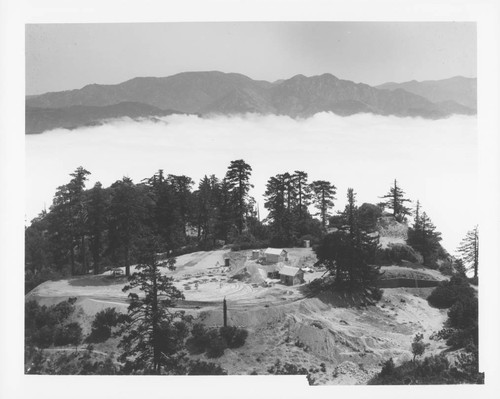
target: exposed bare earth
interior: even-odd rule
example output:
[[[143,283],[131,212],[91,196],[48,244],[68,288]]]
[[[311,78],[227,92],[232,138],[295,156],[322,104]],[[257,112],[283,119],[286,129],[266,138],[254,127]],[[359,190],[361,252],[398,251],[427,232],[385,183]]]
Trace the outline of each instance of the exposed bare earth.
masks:
[[[258,265],[249,259],[251,251],[230,253],[231,263],[229,267],[224,266],[225,251],[198,252],[181,256],[177,260],[177,269],[172,272],[165,269],[164,273],[173,277],[178,288],[184,292],[185,298],[179,305],[208,326],[222,326],[222,298],[228,299],[228,324],[244,327],[250,332],[244,347],[234,350],[227,349],[222,358],[211,360],[220,364],[231,374],[266,374],[268,368],[278,360],[292,363],[308,368],[319,384],[364,384],[380,369],[380,362],[392,357],[396,363],[411,358],[411,341],[416,333],[421,332],[430,345],[426,350],[426,355],[445,349],[443,341],[428,340],[431,334],[441,329],[446,318],[446,311],[430,308],[426,300],[432,288],[401,288],[385,289],[383,299],[376,306],[366,306],[334,293],[317,298],[306,298],[300,286],[288,287],[276,281],[259,281]],[[45,282],[28,294],[25,299],[34,299],[44,304],[51,304],[76,296],[80,311],[77,317],[87,334],[94,314],[107,307],[112,306],[125,313],[127,305],[127,295],[121,291],[126,281],[125,277],[113,277],[107,273],[97,276],[87,276],[65,280]],[[439,280],[444,278],[439,272],[411,267],[390,266],[383,268],[388,278],[403,277]],[[298,266],[311,266],[316,261],[310,248],[291,248],[289,254],[291,264]],[[116,351],[116,338],[95,346],[97,350],[104,352]],[[305,274],[306,282],[322,275],[322,270]],[[230,278],[236,274],[244,275],[240,281]],[[326,371],[321,371],[321,363],[325,363]]]

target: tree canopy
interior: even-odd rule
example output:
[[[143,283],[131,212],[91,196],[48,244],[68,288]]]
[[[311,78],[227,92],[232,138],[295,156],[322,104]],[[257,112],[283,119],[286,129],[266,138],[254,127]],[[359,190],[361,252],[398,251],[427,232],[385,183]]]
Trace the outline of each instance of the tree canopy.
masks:
[[[404,192],[398,184],[396,178],[394,181],[394,185],[392,186],[387,194],[380,198],[387,200],[381,203],[393,211],[393,215],[398,222],[402,222],[407,220],[406,216],[411,216],[411,209],[405,206],[405,202],[411,202],[410,200],[404,197]]]
[[[373,265],[375,257],[375,253],[378,247],[378,236],[369,234],[361,229],[359,222],[359,212],[356,203],[356,196],[352,188],[349,188],[347,194],[348,202],[341,216],[345,223],[345,227],[338,230],[325,236],[320,244],[315,248],[315,252],[318,259],[317,264],[325,266],[334,280],[334,286],[337,288],[353,290],[367,290],[370,295],[374,292],[374,282],[378,277],[380,267]]]
[[[464,238],[461,242],[457,250],[460,255],[460,258],[465,265],[468,270],[472,270],[476,279],[478,276],[479,246],[479,230],[477,224],[472,230],[468,231]]]

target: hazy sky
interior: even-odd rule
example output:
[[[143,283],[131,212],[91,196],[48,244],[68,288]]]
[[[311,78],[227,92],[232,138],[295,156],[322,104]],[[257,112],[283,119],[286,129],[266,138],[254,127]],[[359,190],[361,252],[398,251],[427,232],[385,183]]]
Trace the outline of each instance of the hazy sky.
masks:
[[[167,76],[186,71],[215,70],[242,73],[252,78],[271,81],[290,77],[300,73],[309,76],[329,72],[340,78],[375,85],[390,81],[442,79],[458,75],[476,78],[476,24],[471,22],[216,22],[198,23],[175,22],[171,23],[101,24],[39,24],[26,26],[26,94],[32,94],[80,88],[89,83],[114,84],[139,76]]]

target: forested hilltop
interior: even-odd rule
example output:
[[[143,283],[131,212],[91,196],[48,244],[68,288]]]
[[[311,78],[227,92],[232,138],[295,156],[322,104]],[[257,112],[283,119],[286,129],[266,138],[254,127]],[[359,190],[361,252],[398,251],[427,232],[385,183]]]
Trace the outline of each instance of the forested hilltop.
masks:
[[[57,189],[50,211],[41,213],[26,229],[25,373],[33,374],[169,374],[192,375],[231,374],[304,374],[310,384],[392,384],[483,383],[485,377],[478,369],[478,312],[477,287],[478,267],[478,227],[468,233],[459,249],[460,259],[450,256],[440,244],[440,235],[417,199],[414,206],[395,179],[376,204],[357,204],[355,189],[348,188],[345,208],[333,213],[338,188],[330,181],[310,180],[306,171],[284,173],[269,177],[264,195],[267,217],[262,221],[254,199],[250,196],[252,167],[241,159],[230,162],[224,177],[204,176],[197,185],[189,176],[166,174],[161,170],[137,184],[125,177],[106,188],[97,182],[90,190],[84,187],[90,172],[79,166],[70,176],[70,181]],[[276,261],[268,262],[264,252],[249,249],[277,246],[279,255],[286,254],[276,279]],[[473,279],[466,276],[467,267],[475,273]],[[287,272],[299,277],[287,280]]]
[[[136,263],[136,244],[146,237],[155,237],[160,244],[161,251],[173,256],[198,250],[208,250],[230,244],[235,249],[302,246],[304,240],[310,240],[313,245],[319,244],[322,238],[359,219],[360,230],[367,234],[375,232],[377,219],[383,216],[392,216],[396,222],[407,223],[407,219],[412,213],[414,222],[408,231],[406,243],[381,249],[376,234],[371,234],[378,264],[405,259],[418,262],[435,269],[453,261],[439,243],[440,235],[418,201],[412,210],[396,180],[378,204],[355,205],[355,191],[348,189],[349,216],[344,212],[332,213],[335,203],[336,187],[332,182],[317,180],[310,182],[307,172],[297,171],[270,176],[264,195],[268,217],[261,221],[255,200],[249,194],[252,168],[243,160],[231,161],[224,178],[206,174],[197,185],[189,176],[166,174],[161,170],[137,183],[126,177],[107,187],[98,182],[91,188],[86,188],[85,184],[90,172],[79,166],[71,175],[69,182],[59,187],[48,211],[44,211],[25,229],[25,249],[26,293],[45,280],[89,273],[99,274],[112,267],[126,266],[128,276],[130,265]]]

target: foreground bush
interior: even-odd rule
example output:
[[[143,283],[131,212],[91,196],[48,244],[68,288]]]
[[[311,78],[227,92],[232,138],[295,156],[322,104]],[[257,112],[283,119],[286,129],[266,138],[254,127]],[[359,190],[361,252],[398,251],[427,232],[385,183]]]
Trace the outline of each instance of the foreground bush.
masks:
[[[198,360],[196,361],[192,361],[189,366],[187,374],[190,375],[227,375],[227,373],[220,365],[213,363]]]
[[[25,374],[32,374],[55,375],[114,375],[119,373],[119,367],[110,355],[103,359],[102,356],[93,354],[91,350],[58,353],[46,354],[41,350],[28,350],[25,363]]]
[[[283,363],[278,359],[275,364],[268,368],[268,373],[275,375],[306,375],[309,385],[314,385],[316,381],[305,367],[291,363]]]
[[[190,353],[197,354],[206,353],[207,357],[212,358],[217,358],[223,355],[226,348],[238,348],[244,345],[248,334],[247,330],[238,328],[233,326],[222,327],[219,329],[214,328],[208,329],[201,323],[193,324],[191,335],[186,341],[186,346]]]
[[[247,337],[248,337],[248,331],[244,329],[240,329],[236,327],[232,326],[225,327],[220,327],[220,334],[223,339],[226,343],[228,348],[238,348],[244,345]]]
[[[224,352],[227,347],[227,343],[225,341],[221,336],[218,330],[214,329],[210,329],[208,333],[208,344],[206,348],[206,356],[209,358],[217,358],[223,355]]]
[[[419,385],[442,384],[460,384],[464,383],[475,384],[484,384],[484,373],[480,373],[478,369],[478,364],[477,353],[468,353],[459,356],[455,364],[451,365],[447,358],[443,354],[428,357],[420,361],[407,361],[397,367],[394,364],[392,358],[382,364],[381,372],[369,381],[368,385]]]
[[[87,337],[86,341],[94,343],[103,342],[111,337],[112,328],[117,326],[120,323],[126,320],[127,316],[123,314],[118,313],[115,308],[106,308],[96,314],[91,327],[92,327],[91,334]]]
[[[81,342],[81,327],[76,323],[68,323],[67,321],[74,311],[74,299],[69,299],[68,301],[64,301],[52,306],[48,307],[44,305],[40,306],[36,301],[30,301],[25,304],[25,342],[27,346],[33,345],[42,348],[50,347],[52,344],[59,345],[76,345]]]
[[[81,343],[82,339],[82,328],[78,323],[74,322],[68,324],[57,327],[54,334],[53,341],[54,345],[59,346],[73,345],[76,346]]]

